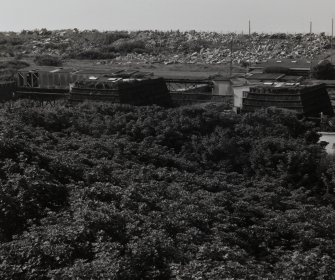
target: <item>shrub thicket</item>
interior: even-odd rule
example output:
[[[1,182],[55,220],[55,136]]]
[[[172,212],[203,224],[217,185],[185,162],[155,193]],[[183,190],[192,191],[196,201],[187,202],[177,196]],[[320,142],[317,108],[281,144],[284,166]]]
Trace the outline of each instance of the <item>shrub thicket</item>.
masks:
[[[166,109],[158,107],[139,107],[85,103],[72,108],[59,104],[52,107],[40,107],[20,101],[14,105],[16,109],[0,109],[0,278],[5,279],[196,279],[333,279],[335,263],[335,164],[326,157],[318,141],[315,124],[298,119],[291,113],[270,110],[241,115],[223,114],[215,109],[188,108]]]
[[[317,79],[330,80],[331,80],[335,79],[335,70],[334,65],[330,62],[326,60],[325,60],[313,67],[312,72],[313,77]]]
[[[120,39],[116,41],[111,45],[115,48],[115,50],[121,53],[126,53],[135,52],[135,50],[142,52],[145,52],[145,44],[144,42],[140,40],[126,39]]]
[[[56,56],[46,55],[42,55],[40,56],[36,56],[34,61],[37,65],[42,66],[62,66],[63,64],[62,60],[58,57]]]

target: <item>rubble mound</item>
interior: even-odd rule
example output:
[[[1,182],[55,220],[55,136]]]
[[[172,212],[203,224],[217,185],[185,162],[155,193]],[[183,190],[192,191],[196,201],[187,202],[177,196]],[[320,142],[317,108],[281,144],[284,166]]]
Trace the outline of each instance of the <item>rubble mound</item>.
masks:
[[[130,62],[137,63],[159,63],[172,64],[176,63],[199,64],[223,64],[231,61],[235,64],[247,65],[263,62],[274,59],[302,59],[313,60],[329,48],[331,38],[323,33],[319,34],[288,34],[282,33],[274,34],[254,33],[250,35],[231,33],[205,32],[189,31],[184,32],[176,31],[118,31],[100,32],[96,30],[91,30],[80,31],[76,29],[49,31],[44,29],[32,31],[22,31],[21,33],[7,32],[0,33],[0,56],[14,56],[20,54],[31,56],[47,55],[60,56],[66,58],[89,59],[105,59],[112,63],[125,64]],[[95,54],[90,56],[80,55],[84,53]]]

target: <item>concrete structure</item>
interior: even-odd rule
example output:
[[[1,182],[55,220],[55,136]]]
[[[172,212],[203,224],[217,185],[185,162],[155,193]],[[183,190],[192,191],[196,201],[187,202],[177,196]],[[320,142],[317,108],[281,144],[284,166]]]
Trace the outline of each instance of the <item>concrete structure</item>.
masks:
[[[73,102],[80,102],[85,100],[89,100],[136,105],[150,105],[154,104],[162,106],[171,106],[172,104],[171,97],[165,83],[164,79],[160,78],[144,79],[127,78],[113,77],[97,77],[91,76],[77,81],[71,86],[69,99]]]
[[[230,78],[217,78],[213,80],[213,89],[212,94],[217,95],[233,96],[234,91],[233,90],[233,84]]]
[[[17,76],[17,84],[16,97],[23,98],[36,99],[42,101],[48,101],[63,98],[69,98],[73,101],[91,100],[115,102],[116,103],[124,103],[136,105],[146,105],[153,104],[164,105],[171,104],[171,99],[164,80],[162,79],[153,78],[151,72],[142,72],[131,70],[122,70],[88,69],[83,69],[77,70],[73,68],[45,67],[29,67],[18,71]]]
[[[249,73],[246,75],[246,79],[251,82],[270,82],[268,81],[277,82],[293,82],[297,83],[302,81],[305,78],[302,76],[289,75],[278,73],[256,73],[252,72],[254,73]]]
[[[224,96],[227,100],[231,99],[232,108],[235,110],[238,110],[242,108],[243,92],[249,91],[250,87],[261,84],[259,81],[250,81],[243,77],[234,76],[230,78],[222,77],[214,78],[213,83],[214,85],[213,90],[213,94],[220,96]]]
[[[319,142],[325,142],[329,143],[325,146],[326,152],[330,155],[335,156],[335,132],[319,132],[319,133],[321,136]]]
[[[269,67],[278,67],[285,68],[288,70],[286,74],[286,75],[299,76],[306,78],[310,77],[311,71],[311,70],[315,64],[316,65],[318,61],[311,61],[295,59],[291,58],[293,59],[284,59],[276,60],[274,59],[263,62],[258,64],[254,66],[249,67],[250,72],[251,71],[256,71],[264,74],[264,70]]]
[[[315,84],[322,83],[326,84],[327,89],[333,108],[335,108],[335,80],[311,80],[310,82]]]
[[[243,94],[244,92],[248,92],[250,89],[250,85],[244,85],[238,86],[238,85],[233,87],[234,95],[234,109],[237,110],[241,109],[243,105]]]
[[[41,66],[37,67],[29,67],[19,70],[17,74],[17,84],[19,88],[29,88],[52,89],[69,89],[69,84],[78,81],[76,80],[84,79],[92,77],[102,77],[139,78],[147,77],[152,76],[152,72],[141,72],[134,70],[118,70],[116,71],[108,69],[80,69],[80,70],[69,67],[64,67]]]
[[[63,68],[44,66],[42,67],[30,67],[19,70],[17,74],[17,85],[19,89],[68,89],[69,85],[72,81],[71,77],[71,73],[75,70],[72,68]]]
[[[251,87],[249,91],[244,92],[243,103],[242,105],[243,111],[254,111],[261,108],[274,107],[292,110],[300,114],[303,114],[309,116],[319,116],[321,112],[326,115],[331,116],[334,114],[325,84],[309,85],[302,85],[294,83],[266,83],[262,85]]]
[[[212,93],[213,83],[211,80],[207,79],[200,79],[178,78],[164,78],[165,81],[170,92],[171,93]]]

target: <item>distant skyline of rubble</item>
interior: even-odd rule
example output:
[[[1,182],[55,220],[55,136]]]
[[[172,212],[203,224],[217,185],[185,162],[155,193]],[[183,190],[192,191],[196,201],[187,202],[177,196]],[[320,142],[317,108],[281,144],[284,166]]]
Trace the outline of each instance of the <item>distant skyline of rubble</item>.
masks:
[[[50,1],[36,0],[32,1],[18,0],[14,2],[9,1],[1,3],[0,31],[20,31],[24,29],[38,29],[42,28],[53,29],[65,29],[70,28],[108,30],[143,30],[147,29],[168,30],[196,30],[207,31],[248,33],[248,21],[251,20],[251,32],[262,32],[273,33],[279,32],[300,33],[309,33],[311,20],[313,22],[312,31],[316,33],[324,32],[331,35],[331,18],[335,16],[335,0],[329,0],[292,0],[197,0],[99,0],[95,1],[65,0]]]

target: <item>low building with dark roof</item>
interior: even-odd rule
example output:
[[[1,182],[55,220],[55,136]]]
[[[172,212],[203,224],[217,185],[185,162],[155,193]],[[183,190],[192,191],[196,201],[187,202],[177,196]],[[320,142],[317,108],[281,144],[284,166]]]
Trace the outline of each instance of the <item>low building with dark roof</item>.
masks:
[[[262,108],[273,107],[281,108],[291,110],[299,114],[303,114],[309,116],[317,116],[321,113],[331,116],[333,115],[333,110],[325,84],[307,85],[302,85],[298,83],[272,83],[270,82],[265,84],[251,87],[250,90],[243,93],[242,110],[245,111],[254,111]]]
[[[115,76],[116,77],[101,77],[89,76],[91,77],[81,79],[77,81],[71,86],[69,99],[73,102],[79,102],[87,100],[108,102],[141,106],[142,105],[152,105],[154,104],[162,106],[171,106],[172,104],[171,97],[163,78],[123,78]]]
[[[246,75],[246,79],[250,80],[248,81],[259,82],[266,82],[270,81],[275,82],[300,82],[305,79],[304,78],[303,76],[295,75],[290,75],[279,73],[266,73],[252,72],[254,73],[249,73]]]
[[[274,60],[272,59],[249,67],[249,73],[264,73],[269,72],[267,71],[274,72],[270,69],[274,69],[276,68],[281,71],[278,72],[280,73],[292,76],[301,76],[305,78],[306,78],[310,77],[313,66],[317,65],[317,61],[298,60],[292,59],[288,59]],[[285,73],[282,73],[283,70],[285,70]]]
[[[77,69],[69,67],[61,67],[41,66],[36,67],[29,67],[19,70],[17,74],[17,84],[19,88],[26,89],[30,88],[41,89],[57,89],[68,90],[70,84],[75,82],[78,80],[87,78],[92,77],[110,77],[133,78],[140,78],[151,77],[153,74],[150,72],[142,72],[135,70],[123,70],[101,69]]]
[[[26,98],[47,101],[62,98],[70,98],[71,101],[76,102],[86,100],[105,101],[138,105],[148,105],[155,104],[165,106],[171,105],[171,99],[164,80],[160,78],[154,78],[152,72],[142,72],[135,70],[90,69],[81,69],[41,66],[43,67],[30,67],[19,70],[17,74],[17,88],[16,95],[20,98]]]

